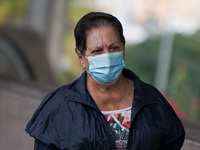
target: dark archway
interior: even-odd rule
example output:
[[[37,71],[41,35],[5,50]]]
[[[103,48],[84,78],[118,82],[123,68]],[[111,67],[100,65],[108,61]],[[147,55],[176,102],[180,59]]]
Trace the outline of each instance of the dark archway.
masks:
[[[0,31],[0,75],[24,81],[32,81],[43,84],[48,84],[52,85],[57,84],[55,77],[54,77],[49,65],[46,53],[46,45],[45,40],[36,34],[26,30],[19,30],[13,29],[1,28]]]

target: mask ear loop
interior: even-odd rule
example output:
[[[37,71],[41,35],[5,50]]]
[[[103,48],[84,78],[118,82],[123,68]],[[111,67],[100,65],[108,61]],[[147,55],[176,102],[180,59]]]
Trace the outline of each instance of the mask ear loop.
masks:
[[[85,69],[86,72],[91,75],[89,71]]]

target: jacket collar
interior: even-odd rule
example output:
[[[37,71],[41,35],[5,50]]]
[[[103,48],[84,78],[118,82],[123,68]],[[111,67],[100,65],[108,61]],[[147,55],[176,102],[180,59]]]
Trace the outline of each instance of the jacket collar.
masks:
[[[96,104],[89,93],[86,86],[86,79],[87,75],[86,70],[80,77],[71,84],[69,88],[66,92],[66,94],[67,100],[75,102],[84,104],[91,107],[95,109],[99,109],[98,108]]]
[[[131,120],[133,120],[136,115],[139,111],[140,110],[144,107],[148,105],[155,104],[159,103],[158,102],[156,97],[152,90],[154,87],[145,83],[139,79],[139,77],[135,74],[129,70],[128,69],[124,69],[123,71],[124,75],[133,80],[134,82],[134,98],[132,107]]]
[[[72,83],[66,93],[67,100],[84,104],[93,108],[99,110],[94,100],[93,100],[86,87],[86,79],[87,75],[86,70],[81,76],[81,77],[76,80],[76,81]],[[133,80],[134,84],[134,97],[132,110],[133,114],[136,114],[140,109],[146,105],[150,104],[157,103],[153,97],[151,98],[152,97],[145,98],[146,91],[145,93],[144,88],[145,83],[144,83],[140,80],[138,76],[131,71],[127,69],[123,69],[123,75],[124,75],[130,79]],[[133,119],[134,115],[132,117]]]

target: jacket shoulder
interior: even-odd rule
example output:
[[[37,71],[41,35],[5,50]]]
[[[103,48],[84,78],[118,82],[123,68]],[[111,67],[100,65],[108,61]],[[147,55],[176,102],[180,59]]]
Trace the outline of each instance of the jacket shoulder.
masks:
[[[180,121],[179,117],[178,117],[173,108],[169,103],[165,96],[155,87],[149,84],[142,82],[142,87],[143,91],[144,99],[150,101],[155,101],[157,104],[155,108],[154,109],[158,111],[157,116],[162,115],[162,117],[166,117],[166,120],[172,120],[170,121],[176,120]]]
[[[67,106],[66,103],[67,103],[66,98],[66,92],[70,86],[70,84],[68,85],[62,86],[54,90],[45,96],[44,98],[34,113],[32,117],[28,123],[25,130],[28,134],[36,139],[40,140],[43,142],[48,144],[49,141],[46,140],[43,135],[48,134],[48,130],[50,129],[46,128],[48,124],[50,124],[58,117],[58,115],[62,115],[63,114],[59,112],[63,110],[63,107]],[[59,116],[60,117],[62,118],[64,116]]]

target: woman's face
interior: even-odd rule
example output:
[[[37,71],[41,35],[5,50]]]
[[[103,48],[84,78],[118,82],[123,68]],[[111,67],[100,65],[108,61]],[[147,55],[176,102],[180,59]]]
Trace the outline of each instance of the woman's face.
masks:
[[[89,31],[87,35],[87,40],[86,42],[87,48],[85,52],[85,56],[79,56],[82,54],[78,53],[77,54],[82,64],[84,69],[89,70],[89,65],[88,61],[86,57],[89,56],[93,56],[102,54],[107,53],[115,52],[120,51],[124,51],[124,46],[120,40],[120,39],[117,32],[112,28],[114,27],[107,26],[103,26],[101,27],[95,28]]]

